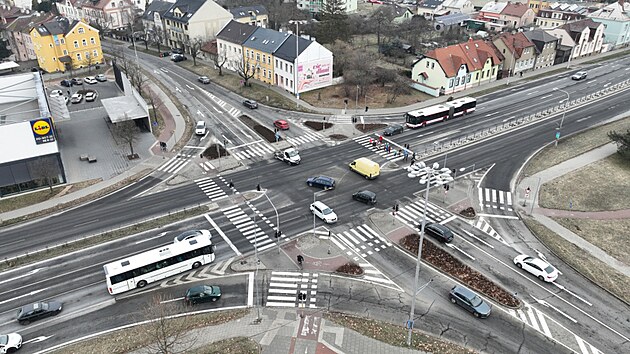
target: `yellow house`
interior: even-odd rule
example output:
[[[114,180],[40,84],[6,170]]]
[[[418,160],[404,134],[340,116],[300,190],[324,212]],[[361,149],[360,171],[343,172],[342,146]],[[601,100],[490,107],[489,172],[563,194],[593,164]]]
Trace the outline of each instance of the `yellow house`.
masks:
[[[289,37],[289,33],[285,32],[279,32],[269,29],[258,27],[243,44],[243,53],[244,67],[250,68],[249,71],[254,73],[253,78],[269,84],[275,85],[274,78],[274,61],[273,54],[284,42]]]
[[[103,56],[99,34],[98,30],[81,21],[70,21],[64,18],[59,19],[36,26],[31,29],[30,34],[33,44],[34,49],[40,68],[47,72],[65,72],[70,66],[74,69],[81,68],[103,63]]]
[[[528,0],[527,3],[529,8],[533,10],[535,14],[538,14],[540,9],[547,8],[551,3],[551,1],[543,0]]]

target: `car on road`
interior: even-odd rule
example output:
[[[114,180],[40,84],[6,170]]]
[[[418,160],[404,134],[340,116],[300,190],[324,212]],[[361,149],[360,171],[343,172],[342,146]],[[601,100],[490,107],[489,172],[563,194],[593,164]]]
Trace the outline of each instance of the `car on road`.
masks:
[[[516,266],[534,275],[541,280],[547,282],[552,282],[556,280],[558,276],[558,270],[547,262],[539,258],[532,257],[524,254],[522,254],[515,257],[513,261]]]
[[[75,104],[77,103],[81,103],[83,99],[83,95],[79,93],[76,93],[72,95],[71,100],[70,98],[71,103]]]
[[[243,100],[243,105],[251,109],[255,109],[258,108],[258,103],[256,101],[252,100],[245,100],[244,102]]]
[[[383,132],[383,135],[388,136],[392,136],[394,135],[403,133],[404,129],[402,125],[394,124],[396,125],[391,125],[386,128]]]
[[[206,76],[200,76],[197,80],[203,84],[208,84],[210,83],[210,79]]]
[[[22,344],[22,336],[17,333],[10,333],[8,334],[0,334],[0,353],[12,353],[16,351],[21,348]]]
[[[477,318],[486,318],[490,315],[492,307],[475,293],[467,288],[457,285],[450,290],[449,294],[449,298],[452,303],[456,304],[470,312]]]
[[[316,201],[310,205],[310,209],[313,214],[328,224],[335,223],[337,220],[337,216],[332,209],[327,206],[327,205],[320,201]]]
[[[200,229],[202,230],[191,230],[183,232],[174,238],[174,243],[176,243],[180,242],[194,238],[201,237],[207,237],[209,240],[212,237],[210,231],[205,229]]]
[[[64,87],[69,87],[73,86],[72,81],[67,79],[65,79],[60,81],[60,85]]]
[[[179,62],[187,60],[187,57],[185,55],[181,54],[174,54],[171,56],[171,60],[174,62]]]
[[[425,226],[425,234],[429,235],[435,238],[441,242],[449,243],[453,240],[454,236],[453,232],[446,226],[436,223],[427,223]],[[418,227],[420,230],[422,222],[420,219]]]
[[[97,84],[98,81],[93,77],[89,76],[91,77],[86,77],[83,79],[85,83],[90,84],[90,85]]]
[[[21,307],[18,311],[17,316],[17,320],[19,324],[25,325],[37,320],[56,315],[61,312],[63,305],[61,302],[55,301],[49,301],[47,302],[38,302],[26,305]]]
[[[195,134],[198,135],[205,135],[206,133],[206,122],[204,121],[197,121],[195,129]]]
[[[309,187],[316,187],[321,188],[325,190],[334,189],[335,187],[335,181],[332,177],[324,176],[318,176],[314,177],[308,178],[306,182]]]
[[[82,83],[81,79],[77,78],[73,78],[71,81],[72,85],[83,85],[83,81]]]
[[[49,97],[51,97],[62,96],[63,94],[62,90],[52,90],[49,95]]]
[[[193,305],[198,303],[209,302],[215,302],[221,298],[221,290],[219,286],[213,285],[199,285],[191,288],[187,290],[184,300],[188,305]]]
[[[103,74],[100,74],[96,75],[95,79],[99,82],[105,82],[107,81],[107,77]]]
[[[376,193],[372,192],[368,190],[364,190],[354,193],[352,196],[353,199],[364,203],[374,205],[377,203],[376,198]]]
[[[587,76],[587,72],[585,71],[579,71],[570,77],[572,78],[570,79],[575,80],[581,80],[586,78]]]
[[[91,102],[95,101],[98,97],[98,92],[96,91],[89,91],[85,94],[85,98],[86,102]]]
[[[277,120],[273,122],[274,126],[275,127],[281,130],[288,130],[289,128],[289,124],[287,121],[283,120]]]

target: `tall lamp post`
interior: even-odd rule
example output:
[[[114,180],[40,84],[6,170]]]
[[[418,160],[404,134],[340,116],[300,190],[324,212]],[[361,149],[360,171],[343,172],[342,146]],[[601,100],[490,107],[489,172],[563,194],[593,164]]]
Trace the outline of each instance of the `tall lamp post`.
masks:
[[[296,24],[296,34],[295,32],[296,40],[296,53],[294,73],[294,93],[297,99],[296,103],[296,107],[299,106],[299,75],[298,71],[299,67],[299,25],[303,20],[289,20],[289,24]]]
[[[557,146],[559,137],[560,137],[560,131],[563,125],[563,123],[568,106],[570,98],[570,96],[568,92],[564,90],[560,89],[556,87],[557,88],[553,88],[554,91],[559,91],[565,93],[567,96],[565,107],[564,107],[561,120],[558,128],[557,129],[555,144],[555,146]]]
[[[274,210],[276,215],[276,237],[278,238],[277,242],[278,246],[278,253],[280,253],[280,248],[279,241],[280,233],[279,216],[278,212],[275,206],[271,201],[267,194],[267,190],[265,190],[264,195],[267,199]]]
[[[426,184],[425,195],[425,203],[423,209],[423,218],[421,226],[417,257],[411,307],[409,316],[408,327],[409,331],[407,341],[407,345],[410,346],[414,324],[415,312],[415,302],[417,294],[425,287],[418,289],[418,283],[424,233],[426,222],[426,215],[429,196],[429,190],[432,183],[436,185],[442,185],[453,181],[453,177],[450,176],[451,170],[445,167],[441,169],[436,161],[431,167],[426,166],[424,162],[419,162],[415,168],[410,172],[420,177],[419,184]],[[433,182],[430,181],[434,178]]]

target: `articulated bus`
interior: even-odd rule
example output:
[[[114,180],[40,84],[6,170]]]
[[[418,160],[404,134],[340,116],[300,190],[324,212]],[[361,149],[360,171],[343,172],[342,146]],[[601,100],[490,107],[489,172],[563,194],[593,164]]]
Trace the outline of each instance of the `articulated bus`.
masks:
[[[161,280],[167,277],[181,273],[191,269],[196,269],[203,265],[213,262],[215,258],[214,252],[215,248],[210,239],[206,237],[198,237],[171,244],[128,257],[124,259],[104,265],[104,269],[108,291],[112,295],[120,293],[137,288],[143,288],[149,283]]]
[[[446,103],[428,107],[418,110],[406,113],[405,118],[407,127],[413,129],[423,127],[429,124],[442,121],[474,112],[476,107],[476,99],[471,97],[463,97]]]

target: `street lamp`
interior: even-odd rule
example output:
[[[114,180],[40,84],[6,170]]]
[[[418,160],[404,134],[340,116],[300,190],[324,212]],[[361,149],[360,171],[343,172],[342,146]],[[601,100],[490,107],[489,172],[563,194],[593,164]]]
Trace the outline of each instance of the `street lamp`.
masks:
[[[565,117],[566,111],[568,107],[570,99],[570,96],[568,92],[558,88],[556,87],[552,89],[555,91],[559,91],[565,93],[567,96],[565,107],[564,107],[562,116],[560,124],[558,128],[557,127],[558,133],[557,131],[556,137],[555,146],[557,146],[559,137],[560,137],[560,131],[563,125],[563,122]]]
[[[314,211],[313,214],[313,236],[317,235],[315,234],[316,224],[316,219]],[[322,191],[316,192],[313,193],[313,203],[317,202],[316,201],[316,196],[319,194],[326,192],[326,190]]]
[[[441,169],[436,161],[431,167],[426,166],[424,162],[420,162],[415,165],[409,167],[410,177],[411,175],[420,176],[419,184],[426,184],[425,195],[425,203],[423,209],[423,218],[421,226],[416,265],[413,291],[411,307],[408,324],[409,331],[406,345],[411,346],[411,340],[414,323],[415,313],[415,304],[416,296],[423,288],[418,289],[419,274],[424,233],[426,222],[427,208],[429,196],[429,190],[431,186],[431,180],[434,179],[433,183],[436,185],[443,185],[452,181],[453,181],[453,177],[450,176],[451,170],[445,167]]]
[[[276,216],[276,235],[278,239],[277,241],[278,247],[278,253],[280,253],[280,244],[279,246],[280,241],[279,238],[280,234],[279,215],[277,210],[273,203],[271,201],[267,194],[267,190],[265,190],[264,195],[267,199],[271,205],[275,212]]]

